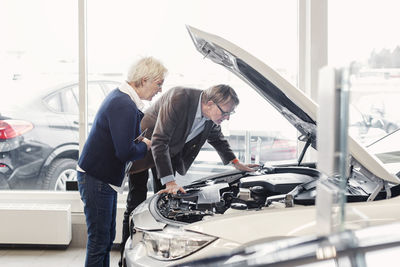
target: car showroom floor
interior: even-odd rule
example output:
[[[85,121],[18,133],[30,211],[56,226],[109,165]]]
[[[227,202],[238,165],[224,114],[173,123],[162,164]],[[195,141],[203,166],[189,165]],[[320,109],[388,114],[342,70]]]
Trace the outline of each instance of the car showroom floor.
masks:
[[[70,247],[66,249],[21,249],[17,248],[9,249],[0,248],[0,267],[18,267],[22,266],[39,267],[48,267],[52,266],[63,267],[69,267],[84,266],[86,248]],[[110,256],[110,266],[118,266],[118,263],[120,256],[119,250],[112,250]]]

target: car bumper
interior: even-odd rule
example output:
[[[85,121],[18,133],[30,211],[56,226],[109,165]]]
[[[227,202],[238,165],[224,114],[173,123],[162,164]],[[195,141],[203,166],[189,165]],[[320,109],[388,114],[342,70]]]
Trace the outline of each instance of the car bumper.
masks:
[[[4,142],[0,142],[0,172],[11,187],[19,181],[40,177],[39,176],[43,165],[45,161],[51,153],[52,149],[48,145],[32,143],[33,142],[19,142],[17,147],[11,142],[8,141]]]

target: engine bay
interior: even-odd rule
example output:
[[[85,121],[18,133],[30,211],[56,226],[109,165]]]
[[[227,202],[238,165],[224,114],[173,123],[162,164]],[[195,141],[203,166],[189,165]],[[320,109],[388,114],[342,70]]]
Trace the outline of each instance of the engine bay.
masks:
[[[206,216],[211,216],[215,214],[223,214],[229,209],[245,210],[252,209],[261,209],[270,205],[274,202],[282,202],[286,208],[295,205],[315,205],[316,187],[318,179],[327,179],[334,185],[339,186],[339,177],[328,177],[320,172],[314,167],[294,166],[296,167],[262,167],[253,172],[232,171],[203,178],[184,187],[187,193],[169,194],[161,194],[156,202],[158,213],[166,219],[178,222],[189,223],[200,221]],[[356,168],[352,168],[351,174],[347,180],[346,193],[347,202],[360,202],[384,199],[400,195],[400,185],[391,185],[371,176]]]
[[[229,208],[242,210],[249,209],[260,209],[268,205],[268,197],[284,195],[292,191],[298,187],[310,184],[314,185],[316,180],[320,178],[321,174],[313,168],[301,167],[283,167],[281,168],[261,168],[253,173],[234,171],[228,172],[223,175],[207,177],[185,187],[186,194],[180,193],[175,195],[169,194],[161,194],[157,202],[157,207],[162,216],[170,220],[191,223],[202,220],[204,216],[211,216],[215,214],[223,214]]]

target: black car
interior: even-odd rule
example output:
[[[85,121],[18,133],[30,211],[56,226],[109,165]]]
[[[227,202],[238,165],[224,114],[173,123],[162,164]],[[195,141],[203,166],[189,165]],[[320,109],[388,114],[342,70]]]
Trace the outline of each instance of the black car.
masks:
[[[65,190],[67,181],[76,180],[76,165],[79,151],[78,98],[78,82],[69,82],[50,87],[35,87],[33,82],[16,81],[11,88],[3,88],[1,92],[0,105],[0,189],[30,189]],[[118,87],[119,83],[115,81],[105,80],[94,80],[88,82],[88,120],[92,121],[98,107],[108,92]]]

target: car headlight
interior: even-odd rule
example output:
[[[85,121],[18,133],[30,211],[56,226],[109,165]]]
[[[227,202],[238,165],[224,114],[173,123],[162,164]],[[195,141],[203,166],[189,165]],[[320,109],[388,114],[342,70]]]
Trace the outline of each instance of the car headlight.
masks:
[[[159,260],[174,260],[186,256],[203,247],[207,245],[217,238],[205,235],[176,229],[177,230],[151,231],[147,231],[143,232],[143,241],[146,247],[148,255]]]

